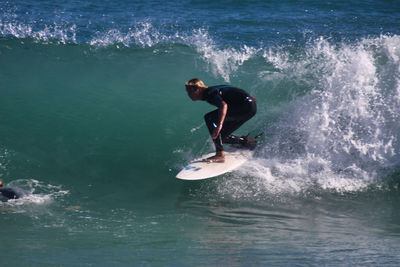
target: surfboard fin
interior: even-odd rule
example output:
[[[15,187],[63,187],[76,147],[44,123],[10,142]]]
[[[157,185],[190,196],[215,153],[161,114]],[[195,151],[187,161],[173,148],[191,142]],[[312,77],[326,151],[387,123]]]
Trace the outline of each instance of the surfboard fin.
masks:
[[[265,133],[262,132],[258,134],[254,137],[256,139],[260,137]]]

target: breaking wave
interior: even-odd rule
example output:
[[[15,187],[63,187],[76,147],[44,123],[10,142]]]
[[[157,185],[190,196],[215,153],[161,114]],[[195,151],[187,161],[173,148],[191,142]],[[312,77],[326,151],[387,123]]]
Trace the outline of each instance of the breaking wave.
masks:
[[[222,194],[229,190],[236,197],[276,195],[285,193],[302,194],[318,188],[338,192],[349,192],[367,190],[372,184],[376,189],[384,186],[385,177],[396,171],[400,163],[400,157],[398,153],[400,146],[399,132],[400,128],[400,36],[383,36],[375,39],[365,39],[355,44],[333,44],[322,38],[308,44],[305,50],[290,54],[279,49],[272,49],[264,53],[265,60],[274,66],[276,73],[267,73],[260,71],[260,77],[266,82],[273,78],[277,87],[280,83],[279,77],[289,77],[299,84],[306,84],[310,91],[285,105],[285,110],[275,124],[265,126],[266,140],[252,163],[240,170],[240,179],[227,179],[221,184],[216,185]],[[243,179],[243,177],[252,177],[252,179]]]
[[[0,39],[30,39],[45,43],[88,45],[94,49],[121,48],[157,49],[161,46],[179,50],[183,45],[186,50],[180,54],[184,56],[187,50],[202,61],[203,70],[215,78],[229,82],[238,77],[246,82],[251,90],[262,99],[271,96],[279,100],[282,94],[288,96],[270,108],[261,102],[257,122],[263,128],[266,136],[264,144],[258,151],[254,162],[240,171],[240,178],[249,176],[255,179],[230,179],[219,185],[220,190],[234,190],[238,195],[247,193],[243,188],[253,188],[248,192],[303,192],[315,187],[342,192],[363,190],[390,174],[400,163],[399,151],[400,77],[400,37],[396,35],[385,35],[375,38],[366,38],[356,41],[335,43],[324,37],[314,38],[301,44],[269,46],[242,44],[238,46],[220,43],[217,38],[205,28],[185,30],[180,27],[154,25],[150,20],[135,23],[126,28],[86,29],[70,23],[55,23],[48,25],[22,23],[4,18],[0,20]],[[274,111],[277,117],[272,124],[267,117]],[[240,183],[237,187],[233,183]]]

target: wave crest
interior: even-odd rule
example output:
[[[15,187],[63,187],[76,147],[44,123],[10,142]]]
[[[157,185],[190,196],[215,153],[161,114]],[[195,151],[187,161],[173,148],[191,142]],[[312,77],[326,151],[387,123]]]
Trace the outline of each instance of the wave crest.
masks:
[[[400,44],[400,38],[396,36],[382,36],[379,38],[362,40],[354,44],[333,44],[323,38],[310,42],[303,52],[294,54],[277,49],[268,51],[263,54],[268,64],[272,64],[283,77],[289,77],[299,83],[306,83],[310,91],[303,96],[297,97],[287,104],[279,122],[267,126],[267,140],[263,148],[258,151],[259,157],[240,173],[242,177],[249,176],[256,178],[251,184],[258,184],[252,192],[256,195],[258,190],[278,194],[285,192],[300,193],[315,187],[340,192],[358,191],[367,189],[370,185],[383,182],[385,177],[393,172],[400,163],[400,157],[398,153],[400,149],[400,89]],[[269,80],[273,73],[262,75],[260,79]],[[231,185],[240,193],[247,194],[236,186]],[[221,187],[230,188],[226,184]]]
[[[32,38],[38,41],[42,41],[47,42],[51,40],[55,40],[60,43],[65,44],[69,42],[77,43],[76,37],[77,27],[76,25],[71,25],[69,26],[53,24],[54,25],[46,25],[40,29],[35,30],[33,26],[20,23],[16,23],[4,22],[0,18],[0,36],[6,37],[11,36],[18,39]]]

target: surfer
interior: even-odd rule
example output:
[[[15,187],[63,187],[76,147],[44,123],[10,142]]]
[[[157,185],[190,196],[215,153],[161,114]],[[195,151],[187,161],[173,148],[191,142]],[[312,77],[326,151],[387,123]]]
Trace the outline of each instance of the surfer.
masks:
[[[1,179],[0,180],[0,200],[4,202],[9,200],[10,199],[17,199],[21,197],[27,193],[23,190],[18,188],[10,187],[3,187],[3,183]]]
[[[212,86],[208,87],[199,78],[193,78],[185,84],[188,96],[194,101],[200,100],[205,101],[217,107],[217,109],[206,114],[204,118],[207,126],[216,148],[216,155],[206,159],[209,162],[225,162],[225,155],[222,143],[231,144],[239,144],[245,148],[254,149],[257,143],[256,138],[251,138],[247,136],[235,136],[231,134],[256,114],[257,109],[256,105],[257,99],[242,89],[227,85]]]

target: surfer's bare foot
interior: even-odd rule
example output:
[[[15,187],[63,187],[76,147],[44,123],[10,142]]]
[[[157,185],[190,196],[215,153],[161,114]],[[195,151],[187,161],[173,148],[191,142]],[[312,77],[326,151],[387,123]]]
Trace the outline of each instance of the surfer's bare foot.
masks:
[[[224,163],[225,161],[225,155],[223,151],[219,152],[217,152],[216,155],[213,156],[203,160],[206,162],[208,162],[213,163],[211,162],[220,163]]]

